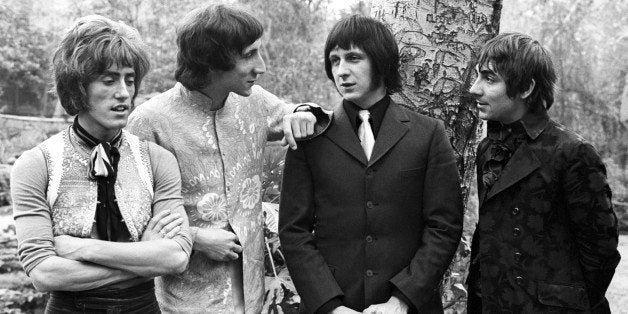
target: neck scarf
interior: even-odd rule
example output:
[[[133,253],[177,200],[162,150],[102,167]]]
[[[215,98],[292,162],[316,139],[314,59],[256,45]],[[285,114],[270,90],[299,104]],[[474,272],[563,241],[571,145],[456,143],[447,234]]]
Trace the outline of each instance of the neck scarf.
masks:
[[[485,187],[486,193],[501,176],[501,172],[521,143],[525,142],[527,138],[527,134],[524,127],[520,122],[516,122],[509,125],[504,125],[495,122],[489,124],[487,137],[491,143],[487,152],[488,156],[483,166],[483,175],[482,180]]]
[[[118,206],[114,188],[117,176],[117,169],[120,156],[118,149],[121,140],[122,132],[118,133],[111,142],[103,142],[88,133],[79,123],[77,117],[74,121],[72,127],[78,138],[84,142],[92,151],[90,157],[89,171],[88,175],[91,180],[96,180],[98,185],[98,193],[95,220],[98,235],[101,240],[120,242],[127,242],[131,238],[127,227],[124,222]]]

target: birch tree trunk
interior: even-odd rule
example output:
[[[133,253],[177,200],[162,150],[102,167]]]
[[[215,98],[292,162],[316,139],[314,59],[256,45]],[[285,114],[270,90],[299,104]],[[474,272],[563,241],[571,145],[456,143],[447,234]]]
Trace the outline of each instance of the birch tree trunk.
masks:
[[[399,46],[401,58],[401,73],[403,80],[403,91],[393,95],[393,99],[411,109],[444,121],[456,156],[463,187],[463,194],[465,205],[465,228],[461,244],[448,273],[443,280],[442,295],[446,312],[455,313],[463,312],[466,304],[466,290],[464,284],[468,268],[471,239],[477,219],[477,202],[475,185],[475,150],[483,127],[475,112],[474,100],[466,94],[475,77],[473,69],[482,43],[498,34],[502,0],[372,0],[371,16],[387,24],[394,34]]]

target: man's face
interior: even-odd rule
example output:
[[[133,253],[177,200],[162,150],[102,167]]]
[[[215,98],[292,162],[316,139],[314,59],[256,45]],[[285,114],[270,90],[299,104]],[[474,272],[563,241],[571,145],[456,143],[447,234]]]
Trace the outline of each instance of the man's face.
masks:
[[[252,44],[244,48],[241,55],[236,57],[236,62],[235,67],[231,70],[218,73],[216,77],[212,79],[213,88],[222,88],[229,92],[233,92],[239,95],[247,97],[251,95],[253,86],[260,75],[266,71],[265,63],[260,54],[261,40],[260,38]]]
[[[127,120],[131,109],[131,99],[135,92],[135,73],[132,67],[118,67],[118,65],[113,64],[87,86],[88,106],[88,110],[79,113],[78,118],[82,127],[83,127],[92,135],[102,140],[110,140],[127,124]]]
[[[330,53],[328,57],[331,64],[331,70],[336,87],[344,99],[352,102],[363,109],[367,109],[385,96],[386,92],[383,81],[374,82],[372,78],[374,69],[371,61],[367,54],[361,49],[352,45],[348,51],[337,46]]]
[[[497,121],[506,124],[514,122],[522,118],[528,110],[527,106],[523,100],[517,95],[511,99],[507,94],[506,84],[502,76],[496,72],[491,62],[488,62],[480,67],[476,67],[477,78],[469,91],[476,98],[479,117],[484,120]]]

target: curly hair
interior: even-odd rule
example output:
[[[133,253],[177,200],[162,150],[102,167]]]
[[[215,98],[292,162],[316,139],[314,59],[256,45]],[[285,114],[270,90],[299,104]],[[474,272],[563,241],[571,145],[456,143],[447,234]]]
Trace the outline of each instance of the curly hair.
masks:
[[[135,70],[135,92],[131,100],[133,104],[138,92],[142,80],[150,68],[150,63],[146,48],[136,29],[127,25],[120,21],[116,22],[103,16],[95,15],[90,15],[78,19],[63,37],[54,54],[52,62],[56,89],[61,105],[70,116],[89,110],[87,86],[112,65],[131,67]]]

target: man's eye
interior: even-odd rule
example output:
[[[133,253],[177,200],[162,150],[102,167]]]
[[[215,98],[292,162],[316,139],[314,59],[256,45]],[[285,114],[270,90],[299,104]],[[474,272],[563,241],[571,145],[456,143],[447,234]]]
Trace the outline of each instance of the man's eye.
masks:
[[[247,59],[254,57],[257,54],[258,50],[253,50],[251,51],[250,51],[244,54],[243,56],[246,60]]]
[[[337,65],[339,63],[340,59],[338,58],[330,58],[330,61],[332,65]]]
[[[354,62],[358,61],[362,59],[362,57],[358,55],[350,55],[346,58],[350,61]]]
[[[133,79],[128,79],[127,81],[126,79],[126,84],[129,86],[133,85],[135,82],[135,80]]]

